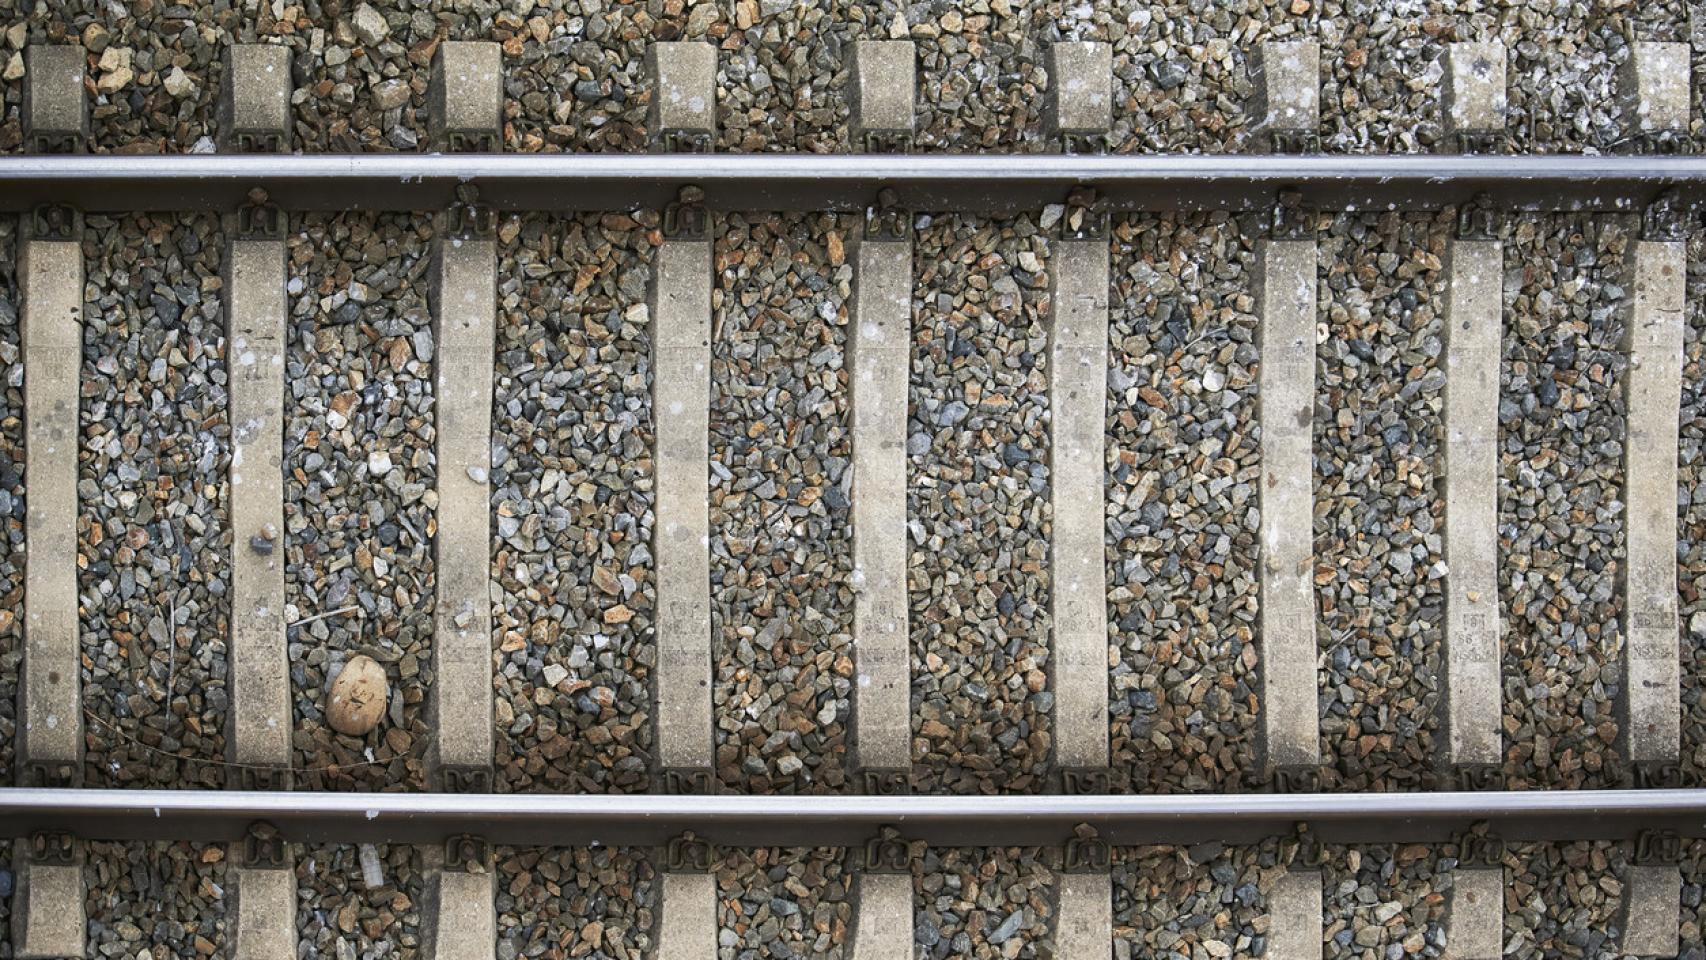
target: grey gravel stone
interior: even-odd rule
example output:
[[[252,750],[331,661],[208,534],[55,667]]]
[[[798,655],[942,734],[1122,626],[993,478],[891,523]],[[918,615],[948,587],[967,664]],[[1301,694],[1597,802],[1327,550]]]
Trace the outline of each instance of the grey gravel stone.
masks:
[[[160,960],[167,957],[194,960],[223,954],[229,930],[225,848],[220,844],[145,842],[119,843],[89,842],[84,865],[88,957]]]
[[[89,144],[92,152],[135,154],[208,152],[212,149],[229,29],[240,14],[227,3],[170,4],[149,2],[110,4],[89,0],[69,0],[43,5],[21,0],[0,0],[0,30],[18,28],[26,43],[80,43],[88,54],[88,79],[97,86],[89,95]],[[13,152],[22,148],[16,110],[23,81],[0,82],[0,152]],[[0,45],[0,70],[14,55],[9,39]]]
[[[16,732],[17,687],[22,653],[22,623],[18,613],[22,610],[26,553],[25,548],[24,444],[22,432],[23,383],[16,267],[18,219],[5,215],[0,218],[0,771],[12,770]]]
[[[1679,615],[1682,626],[1682,764],[1694,784],[1706,779],[1706,590],[1701,590],[1706,581],[1706,246],[1696,237],[1689,244],[1687,295],[1685,301],[1684,356],[1678,454],[1678,554]]]
[[[434,471],[431,361],[414,353],[413,334],[431,323],[426,296],[427,220],[407,215],[308,215],[289,240],[290,327],[285,364],[285,620],[307,622],[288,631],[295,720],[296,766],[300,780],[317,788],[420,789],[428,737],[423,707],[431,675]],[[324,722],[324,697],[346,659],[360,652],[385,668],[391,693],[385,716],[374,730],[361,738],[337,734]],[[369,470],[374,453],[384,453],[395,466],[378,477]],[[349,295],[354,282],[375,293],[365,305]]]
[[[1443,500],[1441,494],[1443,352],[1441,338],[1446,244],[1454,220],[1449,214],[1335,216],[1319,240],[1322,340],[1317,347],[1315,430],[1315,580],[1321,627],[1321,754],[1346,789],[1420,789],[1436,755],[1443,605]]]
[[[0,26],[33,43],[81,42],[90,53],[91,81],[105,84],[91,103],[92,148],[100,152],[202,152],[212,149],[226,43],[277,42],[292,50],[298,142],[310,151],[418,151],[426,134],[425,95],[434,48],[442,40],[493,40],[505,51],[505,148],[514,151],[638,152],[647,148],[645,48],[653,41],[704,40],[720,47],[720,150],[829,152],[846,146],[845,44],[858,37],[912,39],[918,44],[920,79],[919,147],[926,150],[1035,152],[1047,146],[1038,126],[1047,88],[1041,46],[1057,40],[1101,40],[1113,45],[1117,119],[1109,140],[1117,152],[1247,150],[1248,52],[1267,39],[1313,38],[1322,44],[1322,137],[1330,152],[1429,152],[1440,134],[1436,54],[1452,40],[1500,39],[1511,49],[1511,140],[1516,149],[1561,152],[1626,149],[1614,77],[1633,40],[1687,41],[1689,19],[1683,0],[1603,6],[1580,2],[1488,8],[1461,0],[1274,0],[1210,4],[1189,0],[1134,0],[1066,5],[1035,0],[979,0],[958,4],[902,4],[894,0],[840,0],[808,5],[749,0],[596,4],[535,2],[506,7],[425,0],[408,4],[301,3],[248,16],[232,4],[103,3],[72,0],[44,7],[25,0],[0,0]],[[20,150],[21,64],[7,39],[0,52],[0,152]],[[1702,93],[1696,84],[1693,139],[1701,141]],[[386,107],[373,102],[377,87],[396,83]]]
[[[1194,860],[1183,847],[1114,848],[1113,883],[1114,956],[1119,960],[1153,957],[1166,960],[1219,960],[1260,956],[1264,950],[1269,890],[1282,873],[1275,842],[1260,845],[1225,848],[1202,860]]]
[[[911,529],[909,580],[913,659],[914,751],[919,789],[941,792],[1037,792],[1053,750],[1047,685],[1048,507],[1046,349],[1046,273],[1024,271],[1020,258],[1031,253],[1046,263],[1048,243],[1027,218],[1002,221],[947,215],[936,220],[922,216],[915,240],[913,345],[908,432],[929,434],[931,447],[908,462]],[[999,454],[1005,444],[1018,444],[1028,458],[1011,466]],[[969,411],[964,419],[943,415],[957,401]]]
[[[1255,411],[1256,320],[1251,292],[1254,236],[1227,214],[1122,218],[1113,226],[1107,423],[1107,546],[1108,610],[1118,657],[1111,671],[1110,720],[1114,767],[1134,790],[1162,792],[1228,789],[1255,766],[1256,487],[1259,456]]]
[[[224,305],[220,294],[223,248],[216,219],[207,215],[132,215],[117,219],[88,217],[83,242],[86,283],[78,481],[81,624],[83,702],[97,719],[86,723],[85,779],[89,785],[147,787],[222,786],[223,771],[211,763],[225,756],[229,611],[225,483],[230,451],[224,355]]]
[[[726,785],[753,792],[844,790],[851,675],[852,567],[850,517],[845,505],[851,494],[848,395],[844,366],[846,308],[853,273],[842,243],[848,230],[832,216],[727,217],[713,251],[717,272],[711,372],[711,569],[719,778]],[[834,488],[843,493],[842,508],[833,508],[823,494]]]
[[[847,865],[848,848],[742,848],[727,851],[717,870],[719,905],[719,960],[787,960],[806,956],[836,958],[846,957],[853,911],[851,895],[852,875]]]
[[[1506,245],[1506,307],[1500,389],[1500,463],[1499,528],[1504,646],[1506,774],[1512,788],[1612,786],[1620,782],[1614,697],[1619,686],[1620,600],[1617,576],[1624,534],[1620,503],[1622,442],[1627,424],[1620,380],[1627,358],[1620,348],[1626,316],[1627,250],[1633,225],[1628,218],[1553,216],[1518,220]]]
[[[914,952],[924,960],[938,960],[950,956],[995,960],[1031,960],[1052,955],[1055,902],[1051,891],[1057,875],[1037,848],[927,848],[914,844],[914,925],[929,924],[938,934],[934,944]]]
[[[885,17],[883,4],[857,0],[831,0],[823,4],[790,3],[773,0],[734,0],[729,35],[719,52],[719,149],[734,152],[789,151],[824,153],[848,148],[849,87],[848,51],[854,39],[888,39],[893,16]]]
[[[1446,892],[1450,890],[1450,873],[1441,874],[1436,847],[1413,845],[1394,849],[1389,846],[1332,848],[1323,867],[1325,957],[1364,960],[1437,957],[1445,955],[1440,945],[1445,939]]]
[[[1679,937],[1682,948],[1677,960],[1706,960],[1706,843],[1694,841],[1685,846],[1683,859],[1680,868],[1682,880]]]
[[[1584,842],[1569,844],[1523,844],[1510,846],[1505,857],[1506,879],[1505,943],[1516,945],[1504,955],[1515,960],[1535,960],[1542,957],[1566,956],[1606,960],[1622,956],[1616,948],[1619,932],[1617,924],[1623,888],[1619,878],[1628,864],[1628,845],[1602,842]]]
[[[426,886],[418,848],[402,845],[377,845],[386,885],[371,889],[365,884],[356,845],[336,845],[304,849],[296,858],[295,868],[298,902],[296,922],[300,957],[351,957],[361,960],[418,960],[422,956],[423,900]]]
[[[656,882],[651,862],[639,851],[623,848],[499,848],[495,851],[497,935],[497,957],[589,957],[598,960],[639,960],[651,950],[656,919]]]
[[[914,6],[908,9],[907,23],[918,54],[919,104],[916,141],[922,150],[1038,152],[1048,143],[1041,133],[1048,80],[1043,65],[1043,53],[1030,27],[1030,16],[1041,13],[1045,5],[1035,0],[991,0],[987,3]]]
[[[506,220],[501,227],[492,464],[494,624],[498,785],[501,790],[646,791],[652,734],[650,682],[655,649],[651,628],[655,599],[650,549],[652,510],[650,454],[652,439],[650,333],[646,309],[651,257],[647,232],[657,225],[655,212],[638,221],[624,214]]]
[[[507,10],[494,15],[490,38],[502,43],[505,56],[505,149],[522,152],[643,152],[648,147],[647,110],[653,93],[644,61],[646,49],[655,41],[696,40],[723,41],[728,29],[724,3],[616,3],[591,5],[541,4],[525,14]],[[482,39],[486,36],[463,36],[458,39]]]

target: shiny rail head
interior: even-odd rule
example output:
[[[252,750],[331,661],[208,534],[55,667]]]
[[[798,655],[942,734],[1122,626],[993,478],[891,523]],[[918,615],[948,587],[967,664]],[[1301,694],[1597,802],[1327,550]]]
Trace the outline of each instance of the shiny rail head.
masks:
[[[272,824],[288,841],[436,843],[460,834],[475,834],[495,843],[578,845],[661,845],[687,831],[718,844],[758,846],[858,846],[890,827],[935,845],[1063,845],[1085,824],[1114,845],[1176,844],[1216,840],[1241,844],[1295,832],[1300,824],[1323,842],[1434,842],[1448,840],[1482,822],[1505,840],[1633,840],[1650,831],[1667,831],[1683,838],[1706,837],[1706,789],[1186,796],[810,797],[771,796],[340,794],[331,793],[60,790],[17,788],[0,790],[0,835],[23,836],[39,831],[68,831],[87,839],[153,839],[238,840],[257,820]]]
[[[1071,191],[1090,187],[1106,210],[1261,210],[1273,207],[1280,189],[1297,191],[1304,209],[1358,210],[1433,209],[1462,204],[1484,194],[1504,209],[1638,212],[1668,189],[1686,208],[1706,201],[1706,156],[1311,156],[853,155],[428,155],[354,156],[28,156],[0,158],[0,211],[23,211],[50,204],[67,204],[91,211],[238,209],[257,187],[284,210],[437,210],[453,204],[459,188],[476,187],[480,201],[499,210],[563,212],[661,207],[674,201],[683,186],[698,186],[708,210],[863,210],[876,202],[879,190],[892,190],[894,205],[907,210],[1012,214],[1064,203]]]

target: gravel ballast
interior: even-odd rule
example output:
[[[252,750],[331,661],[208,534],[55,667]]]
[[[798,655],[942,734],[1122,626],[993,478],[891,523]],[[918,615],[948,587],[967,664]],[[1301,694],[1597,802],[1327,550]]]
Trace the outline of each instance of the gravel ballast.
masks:
[[[716,872],[719,902],[718,960],[792,960],[803,957],[841,958],[848,955],[853,918],[852,877],[847,860],[859,852],[845,848],[742,848],[727,851]]]
[[[426,219],[404,215],[311,215],[296,225],[288,244],[290,313],[285,374],[285,592],[295,725],[293,740],[299,779],[314,789],[420,789],[428,741],[424,707],[432,676],[434,490],[432,385],[433,339],[428,303],[429,231]],[[327,691],[348,659],[366,653],[384,667],[389,687],[385,717],[364,737],[336,734],[324,721]]]
[[[20,303],[16,267],[18,219],[0,216],[0,774],[9,774],[13,767],[16,732],[17,693],[22,655],[23,627],[19,614],[23,605],[25,565],[25,515],[23,409],[23,370],[19,320]]]
[[[1315,594],[1319,610],[1321,755],[1343,789],[1422,789],[1437,748],[1443,621],[1443,389],[1446,377],[1442,342],[1445,283],[1443,264],[1452,216],[1387,214],[1335,216],[1319,238],[1320,305],[1314,416]]]
[[[1506,244],[1505,330],[1500,378],[1498,519],[1501,605],[1504,619],[1504,723],[1507,783],[1511,789],[1611,787],[1620,783],[1614,699],[1619,689],[1621,595],[1618,584],[1623,547],[1621,458],[1626,422],[1621,380],[1627,361],[1621,348],[1631,279],[1625,257],[1632,237],[1629,219],[1524,218],[1512,225]]]
[[[497,787],[502,791],[642,792],[648,789],[652,737],[651,696],[655,594],[651,549],[652,487],[651,343],[647,297],[655,213],[638,221],[620,213],[561,219],[538,217],[507,220],[500,226],[498,317],[493,407],[492,554]]]
[[[1276,842],[1259,845],[1231,847],[1217,841],[1191,846],[1163,846],[1114,848],[1112,865],[1114,960],[1196,960],[1200,958],[1257,957],[1266,953],[1270,890],[1284,872]]]
[[[83,867],[87,924],[86,957],[90,960],[163,960],[168,957],[194,960],[224,955],[228,934],[235,929],[228,912],[230,906],[224,846],[219,844],[148,842],[114,843],[88,843]]]
[[[1525,844],[1509,846],[1505,859],[1505,944],[1515,946],[1504,955],[1513,960],[1576,956],[1593,960],[1611,960],[1622,955],[1617,947],[1621,934],[1619,917],[1624,886],[1622,882],[1629,860],[1629,846],[1605,842],[1580,842],[1568,844]]]
[[[1390,846],[1331,848],[1323,866],[1324,956],[1338,960],[1391,960],[1444,956],[1447,930],[1445,926],[1446,898],[1452,886],[1450,871],[1442,871],[1435,853],[1439,849],[1420,844],[1394,848]]]
[[[724,785],[743,792],[821,791],[844,788],[852,674],[851,452],[845,359],[847,306],[853,274],[844,243],[848,230],[832,216],[730,216],[725,219],[716,244],[710,409],[710,554],[718,777]]]
[[[427,884],[419,850],[407,845],[341,845],[307,848],[296,857],[295,873],[298,899],[296,922],[300,957],[327,957],[336,960],[418,960],[422,956],[421,943],[427,920],[422,908]],[[368,886],[364,862],[377,872],[378,885]]]
[[[1112,229],[1106,492],[1108,612],[1117,656],[1111,672],[1111,747],[1116,777],[1134,790],[1162,792],[1233,789],[1255,765],[1256,708],[1257,520],[1259,457],[1255,394],[1257,320],[1251,291],[1254,237],[1226,214],[1121,218]]]
[[[1682,766],[1689,783],[1697,786],[1706,780],[1706,588],[1706,479],[1706,249],[1698,235],[1689,245],[1678,455],[1678,576],[1681,637]]]
[[[942,960],[948,956],[994,960],[1035,960],[1053,955],[1055,902],[1051,889],[1058,879],[1038,848],[919,848],[914,844],[914,954],[927,960]]]
[[[915,787],[935,793],[1037,792],[1052,752],[1052,691],[1048,690],[1048,416],[1046,375],[1047,240],[1029,218],[1000,221],[951,215],[919,218],[914,247],[914,306],[908,436],[909,598],[912,630]]]
[[[228,697],[226,637],[230,620],[227,487],[230,447],[224,356],[223,243],[216,219],[209,215],[129,215],[122,219],[89,216],[83,239],[85,281],[78,498],[80,628],[83,702],[92,716],[86,724],[85,777],[90,785],[129,787],[221,786],[224,772],[210,762],[223,758]]]
[[[623,848],[499,848],[495,852],[497,933],[496,960],[542,957],[588,957],[594,960],[640,960],[652,947],[657,914],[656,883],[652,863],[639,851]]]

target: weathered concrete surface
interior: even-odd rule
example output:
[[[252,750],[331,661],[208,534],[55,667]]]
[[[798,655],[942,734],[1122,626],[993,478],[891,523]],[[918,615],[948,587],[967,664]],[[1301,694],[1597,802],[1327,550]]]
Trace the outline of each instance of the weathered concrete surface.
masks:
[[[13,905],[11,937],[17,960],[61,960],[84,957],[85,953],[85,892],[81,864],[53,865],[30,862],[26,855],[16,857],[16,898]]]
[[[434,292],[436,393],[437,533],[435,539],[436,602],[434,612],[434,752],[438,766],[489,767],[493,756],[491,658],[490,491],[491,414],[497,278],[495,246],[492,240],[441,239],[436,246],[438,286]]]
[[[1619,86],[1629,133],[1644,133],[1670,131],[1685,132],[1689,123],[1691,77],[1689,45],[1685,43],[1642,42],[1633,44],[1628,58],[1620,68]]]
[[[1109,661],[1105,546],[1104,438],[1107,388],[1109,249],[1106,241],[1085,240],[1056,242],[1051,265],[1053,318],[1050,340],[1050,371],[1052,540],[1050,547],[1056,742],[1058,764],[1073,768],[1107,767],[1109,760]]]
[[[269,145],[281,151],[289,151],[291,142],[291,110],[292,76],[288,47],[274,44],[233,44],[228,49],[220,134],[222,151],[257,151]]]
[[[911,765],[910,642],[907,572],[908,550],[906,437],[909,377],[912,252],[910,240],[863,241],[855,249],[854,295],[849,344],[853,476],[852,509],[854,567],[861,575],[855,584],[853,650],[856,672],[853,700],[855,767],[900,772]]]
[[[1682,375],[1686,256],[1684,243],[1642,241],[1635,244],[1633,309],[1625,338],[1631,362],[1625,376],[1628,434],[1624,449],[1626,546],[1624,668],[1627,684],[1626,759],[1637,764],[1673,764],[1679,762],[1681,729],[1679,625],[1676,550],[1677,457]]]
[[[52,45],[32,44],[25,48],[25,88],[21,114],[22,128],[28,149],[34,152],[82,152],[87,146],[88,110],[85,89],[85,51],[80,45]]]
[[[716,78],[717,56],[715,47],[708,43],[691,41],[655,42],[647,51],[647,67],[654,84],[649,115],[649,128],[654,139],[673,132],[713,138],[716,130]]]
[[[1680,951],[1679,929],[1681,910],[1682,882],[1679,868],[1674,865],[1631,865],[1624,886],[1622,953],[1638,957],[1668,958],[1677,956]]]
[[[434,960],[488,960],[495,956],[496,914],[494,902],[495,874],[488,868],[482,872],[464,872],[460,870],[441,870],[437,877],[437,910],[435,919]]]
[[[24,654],[18,748],[20,767],[28,778],[32,765],[44,765],[57,782],[80,780],[83,732],[80,691],[79,606],[77,591],[77,461],[84,269],[79,242],[27,240],[20,245],[21,347],[27,376],[24,383],[24,431],[26,448],[27,540],[24,605]]]
[[[1503,294],[1503,250],[1498,241],[1456,241],[1448,248],[1445,391],[1445,497],[1446,625],[1448,764],[1499,764],[1502,759],[1502,700],[1499,603],[1497,579],[1497,412]]]
[[[231,737],[228,754],[233,762],[285,770],[291,764],[290,680],[284,612],[284,548],[283,489],[284,347],[287,315],[285,243],[272,240],[232,240],[227,259],[228,397],[233,449],[230,471],[231,573]]]
[[[1105,872],[1063,873],[1058,875],[1059,893],[1057,935],[1057,957],[1087,960],[1108,960],[1112,955],[1113,919],[1111,874]]]
[[[1111,45],[1093,41],[1061,42],[1050,43],[1048,51],[1049,94],[1047,112],[1049,128],[1054,133],[1091,134],[1107,132],[1112,126],[1113,84]]]
[[[503,76],[502,49],[496,41],[447,41],[440,44],[434,56],[434,68],[429,111],[434,142],[440,150],[498,152],[502,147]]]
[[[1502,868],[1470,868],[1460,867],[1453,872],[1453,887],[1449,897],[1446,919],[1447,938],[1444,960],[1497,960],[1503,955],[1504,935],[1504,872]]]
[[[716,955],[718,930],[716,881],[713,873],[671,871],[662,874],[662,890],[659,906],[660,914],[657,948],[657,960],[705,960]]]
[[[233,892],[236,900],[236,924],[232,935],[234,960],[296,960],[298,946],[296,928],[296,890],[293,869],[237,868]]]
[[[913,42],[909,40],[857,40],[852,47],[852,70],[849,92],[852,101],[849,126],[856,144],[866,133],[911,134],[915,124],[916,56]]]
[[[1450,43],[1444,56],[1444,73],[1441,110],[1447,134],[1492,132],[1504,129],[1507,107],[1507,55],[1504,43],[1496,41]]]
[[[856,875],[856,908],[855,931],[852,946],[852,960],[912,960],[914,923],[912,879],[909,874],[867,873]]]
[[[1323,901],[1321,872],[1314,870],[1288,871],[1275,885],[1269,894],[1270,922],[1266,960],[1320,960],[1323,954]]]
[[[656,634],[658,649],[657,694],[658,751],[663,768],[710,770],[714,762],[711,698],[711,641],[709,576],[708,433],[712,250],[707,241],[667,241],[658,248],[652,302],[654,380],[653,410],[656,418],[654,555],[658,602]]]
[[[1311,40],[1265,41],[1257,49],[1252,67],[1255,90],[1254,116],[1261,130],[1277,134],[1313,134],[1319,130],[1320,102],[1320,66],[1319,43]]]
[[[1316,621],[1313,582],[1312,418],[1314,399],[1316,290],[1317,286],[1316,244],[1312,241],[1262,241],[1258,251],[1258,305],[1261,312],[1258,399],[1261,430],[1260,549],[1260,648],[1262,664],[1262,732],[1266,764],[1271,768],[1290,766],[1314,767],[1319,761]]]

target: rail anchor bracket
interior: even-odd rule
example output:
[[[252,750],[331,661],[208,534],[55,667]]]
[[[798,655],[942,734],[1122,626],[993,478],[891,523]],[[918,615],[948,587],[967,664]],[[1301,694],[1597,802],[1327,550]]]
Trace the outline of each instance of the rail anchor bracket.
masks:
[[[1643,830],[1637,836],[1634,849],[1634,860],[1637,864],[1648,865],[1673,865],[1681,863],[1683,856],[1682,840],[1675,832],[1667,830]]]
[[[677,201],[664,207],[662,219],[662,232],[668,240],[707,240],[709,219],[704,202],[704,191],[699,186],[687,185],[679,189]]]
[[[878,836],[868,840],[863,849],[861,866],[866,873],[905,873],[911,871],[911,845],[894,826],[883,826]]]
[[[75,241],[81,239],[83,228],[83,215],[81,209],[68,204],[46,204],[35,208],[28,221],[30,228],[29,239],[48,241]]]
[[[1111,868],[1111,848],[1107,841],[1097,836],[1095,830],[1087,825],[1081,825],[1075,830],[1076,835],[1066,842],[1063,861],[1063,871],[1069,873],[1084,873],[1105,872]]]
[[[247,202],[238,208],[236,218],[236,235],[239,240],[284,240],[286,232],[286,217],[276,205],[272,204],[266,191],[258,187],[249,191]]]
[[[1469,829],[1454,836],[1453,841],[1457,846],[1459,863],[1472,866],[1496,867],[1502,863],[1505,851],[1505,841],[1491,830],[1489,822],[1484,820],[1476,823]]]
[[[862,768],[859,772],[859,780],[864,794],[874,796],[903,796],[910,794],[910,771],[903,769],[873,768]]]
[[[910,211],[900,206],[894,189],[884,188],[879,191],[875,204],[866,207],[863,228],[863,240],[875,242],[892,241],[897,242],[910,240],[912,236],[912,217]]]
[[[245,866],[274,869],[282,869],[288,866],[286,843],[272,824],[264,821],[258,821],[250,825],[244,839],[243,853]]]
[[[716,860],[716,853],[713,845],[688,831],[670,840],[665,849],[665,861],[666,869],[672,871],[710,871]]]
[[[1679,763],[1637,763],[1632,766],[1633,784],[1638,789],[1670,789],[1681,788],[1685,786],[1682,768]]]
[[[1110,215],[1095,190],[1088,188],[1076,188],[1068,195],[1059,227],[1062,240],[1105,240],[1109,237]]]
[[[1293,833],[1280,839],[1279,862],[1313,868],[1322,866],[1327,859],[1326,850],[1309,828],[1308,823],[1300,822],[1295,825]]]
[[[445,840],[444,861],[445,868],[470,873],[483,873],[489,868],[491,852],[490,847],[484,838],[470,834],[459,834]]]
[[[36,863],[48,865],[75,865],[77,857],[77,840],[72,833],[60,831],[38,831],[31,836],[30,851],[31,860]]]
[[[1497,239],[1503,224],[1503,213],[1495,206],[1489,194],[1484,192],[1476,195],[1473,200],[1459,206],[1456,231],[1457,239],[1468,241],[1489,241]]]

